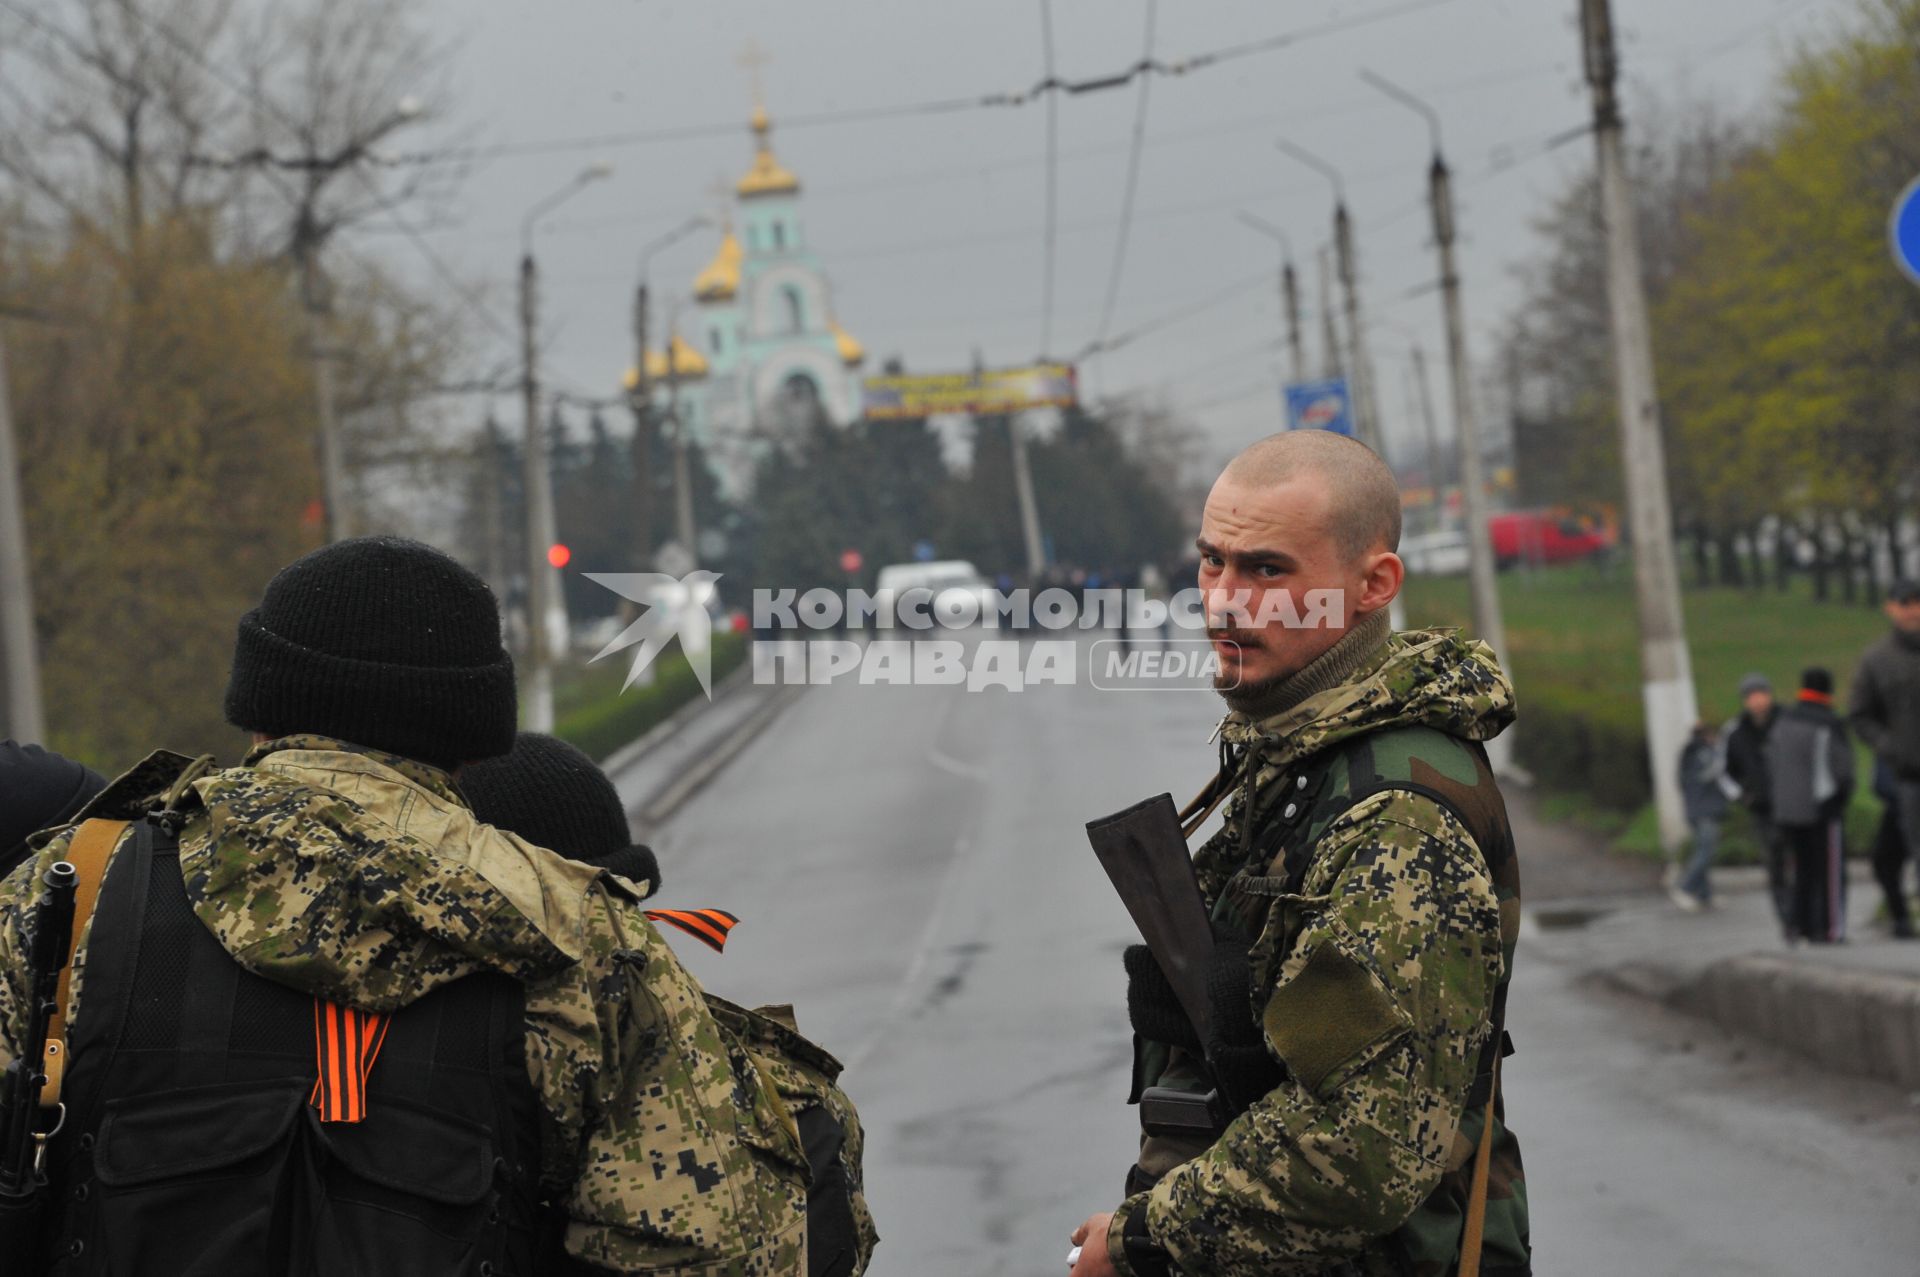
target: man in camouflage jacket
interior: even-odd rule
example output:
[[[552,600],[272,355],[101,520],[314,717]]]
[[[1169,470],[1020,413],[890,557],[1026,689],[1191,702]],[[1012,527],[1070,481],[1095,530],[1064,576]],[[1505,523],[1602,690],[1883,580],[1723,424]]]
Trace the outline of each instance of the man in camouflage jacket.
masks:
[[[565,1216],[564,1250],[575,1271],[743,1277],[805,1274],[806,1163],[792,1118],[747,1045],[721,1030],[699,988],[642,912],[643,885],[564,858],[477,820],[452,777],[460,761],[505,752],[514,738],[514,690],[490,591],[451,559],[413,542],[368,538],[318,550],[279,574],[259,608],[244,619],[226,708],[257,740],[240,767],[219,769],[162,751],[111,784],[82,815],[133,818],[161,802],[183,814],[178,863],[191,910],[238,964],[283,987],[372,1012],[395,1012],[462,976],[492,971],[524,988],[526,1064],[539,1106],[540,1190]],[[0,1066],[17,1055],[26,1026],[24,925],[41,872],[68,849],[72,828],[41,836],[36,856],[0,884]],[[81,933],[72,978],[73,1032],[84,1030],[91,927]]]
[[[1211,1139],[1147,1136],[1120,1208],[1091,1217],[1072,1237],[1083,1248],[1075,1276],[1190,1274],[1452,1274],[1458,1266],[1475,1152],[1485,1128],[1519,913],[1517,874],[1503,809],[1481,746],[1514,718],[1512,689],[1485,647],[1447,632],[1392,633],[1386,611],[1401,582],[1398,492],[1388,469],[1363,445],[1318,431],[1262,440],[1233,462],[1210,493],[1198,546],[1228,713],[1214,801],[1227,801],[1225,825],[1194,856],[1219,946],[1209,973],[1217,1040],[1204,1043],[1155,990],[1166,982],[1144,949],[1129,954],[1130,1006],[1136,1028],[1135,1100],[1147,1086],[1215,1092],[1223,1123]],[[1520,1277],[1531,1271],[1525,1197],[1517,1144],[1495,1116],[1481,1274]],[[1315,598],[1326,604],[1322,628],[1288,623],[1315,615]]]

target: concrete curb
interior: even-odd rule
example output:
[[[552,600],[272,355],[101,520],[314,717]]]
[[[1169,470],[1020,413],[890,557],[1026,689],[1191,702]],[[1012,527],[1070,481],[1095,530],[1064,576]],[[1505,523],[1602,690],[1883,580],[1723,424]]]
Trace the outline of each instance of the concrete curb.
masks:
[[[649,797],[637,813],[643,829],[650,829],[668,818],[717,776],[730,762],[768,727],[788,705],[797,699],[803,689],[795,686],[783,686],[776,689],[763,704],[706,752],[696,757]]]
[[[1799,1054],[1837,1071],[1879,1079],[1912,1091],[1920,1091],[1920,980],[1900,973],[1825,965],[1780,955],[1755,954],[1719,960],[1696,972],[1682,973],[1651,963],[1630,964],[1608,973],[1608,984],[1714,1022],[1728,1030]]]

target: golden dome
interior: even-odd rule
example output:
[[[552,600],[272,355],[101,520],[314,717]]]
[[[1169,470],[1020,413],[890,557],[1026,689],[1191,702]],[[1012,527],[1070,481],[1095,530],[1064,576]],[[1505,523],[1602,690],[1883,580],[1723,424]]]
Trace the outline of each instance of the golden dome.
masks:
[[[831,322],[830,326],[839,356],[847,367],[855,367],[864,361],[865,354],[863,345],[835,322]]]
[[[763,106],[756,106],[751,121],[753,131],[756,136],[756,154],[752,169],[736,185],[737,194],[744,199],[764,195],[798,192],[799,181],[796,175],[779,164],[772,154],[769,138],[771,127],[770,117]]]
[[[709,363],[700,352],[676,334],[672,340],[674,370],[681,381],[702,380],[709,372]],[[668,375],[668,361],[665,351],[649,350],[646,355],[647,377],[654,383],[664,382]],[[631,366],[623,375],[623,384],[628,391],[636,388],[637,380],[635,371]]]
[[[694,284],[695,295],[699,301],[731,300],[735,297],[739,284],[743,253],[737,237],[729,229],[724,235],[713,259],[696,277]]]

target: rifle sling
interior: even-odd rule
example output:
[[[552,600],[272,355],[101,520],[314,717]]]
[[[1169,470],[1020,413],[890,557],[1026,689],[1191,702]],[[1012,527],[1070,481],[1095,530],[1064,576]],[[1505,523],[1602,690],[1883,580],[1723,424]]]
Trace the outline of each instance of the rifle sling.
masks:
[[[49,1015],[43,1069],[46,1079],[39,1096],[39,1106],[44,1110],[58,1107],[67,1060],[66,1029],[74,958],[95,907],[110,855],[130,822],[94,819],[82,822],[71,839],[65,859],[76,869],[75,904],[69,947],[59,975],[55,1005]]]
[[[1496,1050],[1494,1058],[1491,1093],[1485,1107],[1483,1129],[1476,1153],[1466,1218],[1463,1231],[1459,1277],[1478,1277],[1483,1241],[1489,1190],[1490,1168],[1495,1119],[1495,1098],[1498,1092],[1499,1076],[1499,1054]]]

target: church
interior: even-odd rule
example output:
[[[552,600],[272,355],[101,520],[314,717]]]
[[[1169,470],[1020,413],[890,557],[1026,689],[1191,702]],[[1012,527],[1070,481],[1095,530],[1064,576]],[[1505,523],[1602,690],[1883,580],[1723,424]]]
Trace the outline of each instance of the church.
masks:
[[[689,439],[702,445],[725,487],[739,493],[749,484],[754,462],[771,444],[811,422],[818,412],[842,425],[861,413],[859,369],[865,358],[863,346],[836,322],[829,283],[807,242],[800,212],[800,180],[772,154],[770,117],[762,105],[750,119],[756,150],[751,167],[734,186],[735,201],[712,259],[693,281],[693,310],[681,309],[670,326],[675,388],[670,389],[667,350],[649,351],[647,369],[657,412],[667,413],[672,395]]]

